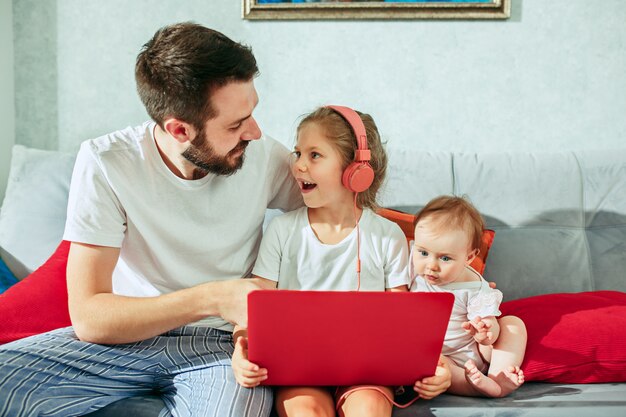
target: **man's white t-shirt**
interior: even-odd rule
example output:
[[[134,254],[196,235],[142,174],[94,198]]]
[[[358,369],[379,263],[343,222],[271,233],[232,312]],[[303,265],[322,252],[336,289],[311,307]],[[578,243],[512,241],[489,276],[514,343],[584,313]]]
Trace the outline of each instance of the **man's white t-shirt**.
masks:
[[[326,290],[349,291],[357,289],[356,261],[357,257],[357,232],[356,227],[343,241],[332,245],[321,243],[310,226],[306,206],[292,212],[281,215],[273,219],[268,226],[263,239],[253,274],[274,281],[278,281],[278,288],[296,290]],[[360,236],[361,281],[360,289],[366,291],[384,291],[385,289],[408,284],[407,262],[408,258],[408,249],[405,236],[399,226],[365,208],[359,222]]]
[[[156,296],[191,287],[206,282],[249,277],[260,244],[266,208],[276,208],[287,211],[302,206],[300,191],[290,173],[287,149],[275,140],[265,137],[248,143],[242,168],[230,176],[209,175],[197,180],[184,180],[174,175],[166,166],[159,153],[153,135],[155,122],[147,122],[140,126],[126,129],[83,143],[78,154],[72,178],[64,240],[102,246],[121,248],[119,260],[113,273],[113,292],[120,295],[140,297]],[[195,324],[227,329],[233,328],[219,317],[210,317]]]

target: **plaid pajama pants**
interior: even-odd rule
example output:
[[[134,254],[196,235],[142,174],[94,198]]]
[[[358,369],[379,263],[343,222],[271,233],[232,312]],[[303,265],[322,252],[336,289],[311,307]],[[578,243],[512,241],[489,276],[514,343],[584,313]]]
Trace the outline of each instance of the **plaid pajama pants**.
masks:
[[[0,346],[0,417],[15,417],[54,416],[65,417],[78,416],[94,411],[123,398],[156,393],[161,396],[167,407],[160,416],[265,417],[270,414],[273,399],[271,389],[264,387],[247,389],[237,385],[230,365],[233,345],[231,332],[208,328],[186,326],[147,340],[135,343],[103,346],[79,341],[70,327],[23,339]]]

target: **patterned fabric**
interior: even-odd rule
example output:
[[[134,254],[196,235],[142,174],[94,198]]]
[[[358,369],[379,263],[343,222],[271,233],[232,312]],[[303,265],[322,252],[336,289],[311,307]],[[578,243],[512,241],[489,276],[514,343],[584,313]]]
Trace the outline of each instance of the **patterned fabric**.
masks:
[[[467,305],[467,315],[468,319],[473,319],[477,317],[484,317],[493,316],[497,317],[501,315],[499,308],[503,298],[502,292],[496,289],[491,289],[486,281],[483,279],[481,282],[481,290],[469,299]]]
[[[105,346],[78,341],[71,326],[20,340],[0,346],[0,417],[51,416],[68,417],[81,415],[94,411],[123,398],[156,393],[161,396],[167,407],[160,416],[220,416],[268,416],[272,406],[272,391],[266,387],[247,389],[237,385],[230,367],[233,347],[232,333],[210,328],[186,326],[171,331],[160,336],[136,343]]]

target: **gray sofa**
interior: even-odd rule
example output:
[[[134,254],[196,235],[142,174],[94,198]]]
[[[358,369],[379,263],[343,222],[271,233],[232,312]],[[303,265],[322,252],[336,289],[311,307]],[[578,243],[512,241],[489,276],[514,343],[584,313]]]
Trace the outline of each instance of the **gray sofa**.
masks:
[[[496,282],[506,301],[554,293],[574,293],[603,290],[626,291],[626,150],[549,153],[502,153],[460,154],[448,152],[428,152],[388,147],[390,160],[389,177],[381,196],[385,206],[413,213],[432,197],[442,194],[467,195],[483,214],[496,235],[487,259],[485,277]],[[46,259],[61,238],[64,212],[62,193],[66,192],[72,157],[54,152],[45,152],[15,147],[14,164],[23,164],[36,157],[40,163],[31,164],[28,178],[16,186],[13,173],[21,168],[14,165],[0,218],[0,246],[27,269],[33,269]],[[500,399],[471,398],[443,395],[431,401],[418,401],[408,408],[394,410],[394,417],[421,416],[537,416],[581,415],[626,416],[626,384],[622,382],[579,384],[532,381],[525,384],[511,396]],[[95,416],[132,415],[156,416],[163,405],[157,395],[120,401],[90,415]],[[36,199],[51,192],[58,195],[46,197],[46,207],[33,207],[37,204],[25,197],[29,195]],[[26,221],[38,227],[23,227],[19,235],[13,231]],[[54,166],[55,175],[38,168]]]

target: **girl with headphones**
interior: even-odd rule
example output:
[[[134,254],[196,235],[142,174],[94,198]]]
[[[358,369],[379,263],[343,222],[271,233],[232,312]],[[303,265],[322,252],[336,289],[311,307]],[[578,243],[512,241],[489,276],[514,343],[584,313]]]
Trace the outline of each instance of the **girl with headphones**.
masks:
[[[342,106],[324,106],[306,116],[300,123],[297,130],[297,141],[293,154],[292,173],[299,185],[306,206],[273,219],[265,232],[253,272],[254,277],[266,279],[269,288],[298,290],[377,291],[407,291],[408,277],[408,250],[405,236],[398,225],[376,214],[377,205],[376,197],[385,177],[387,158],[376,125],[370,116]],[[279,387],[276,396],[277,411],[280,417],[297,415],[306,410],[306,415],[335,416],[335,407],[341,416],[391,416],[393,393],[392,387],[362,386],[358,387]],[[232,364],[238,382],[245,387],[257,387],[266,377],[268,371],[247,360],[247,340],[235,333],[236,344]],[[417,382],[414,390],[423,398],[432,398],[446,390],[450,384],[450,371],[444,367],[439,367],[436,375]]]

